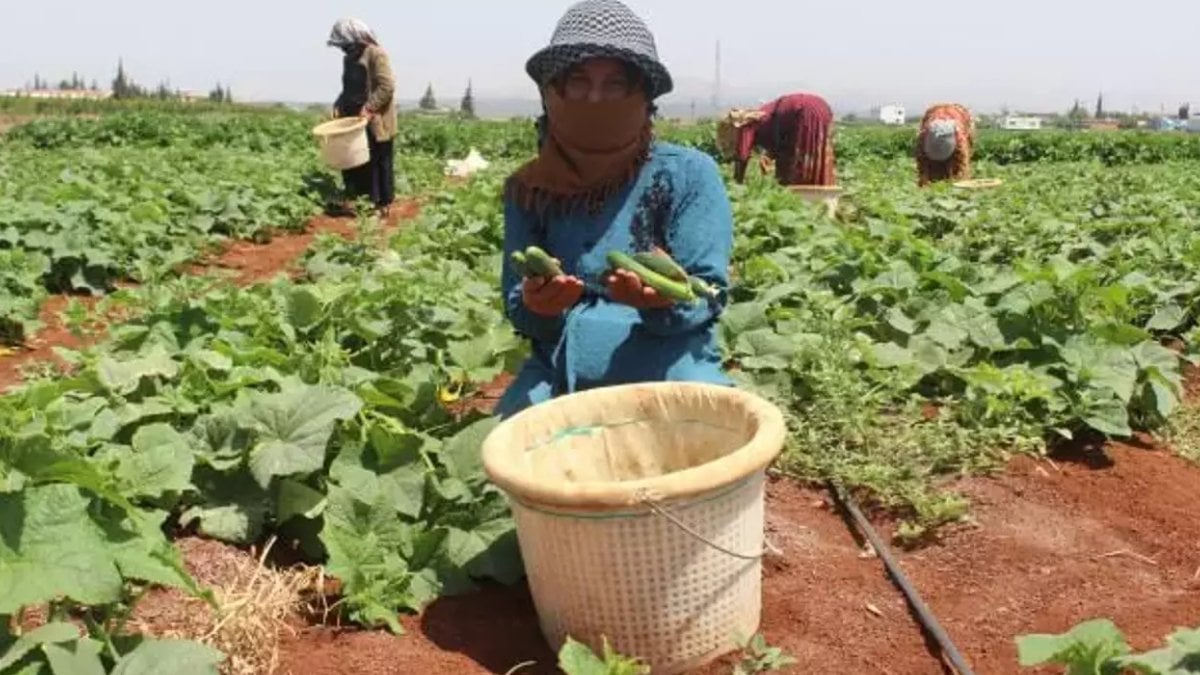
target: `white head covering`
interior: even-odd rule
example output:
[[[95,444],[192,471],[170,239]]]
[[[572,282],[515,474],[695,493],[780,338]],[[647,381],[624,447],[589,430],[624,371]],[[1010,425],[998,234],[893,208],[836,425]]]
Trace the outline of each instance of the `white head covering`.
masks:
[[[923,146],[925,156],[933,161],[942,162],[950,158],[956,150],[956,134],[958,125],[955,121],[946,119],[937,119],[930,123],[926,131]]]
[[[332,28],[327,44],[330,46],[342,48],[352,46],[356,44],[377,44],[377,40],[373,32],[366,23],[356,18],[344,18],[337,21]]]

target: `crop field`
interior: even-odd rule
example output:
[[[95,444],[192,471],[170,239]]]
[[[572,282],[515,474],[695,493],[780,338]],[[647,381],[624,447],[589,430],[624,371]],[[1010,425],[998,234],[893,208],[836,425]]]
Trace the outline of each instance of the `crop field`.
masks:
[[[490,408],[528,349],[505,322],[501,307],[502,181],[534,148],[533,124],[403,117],[397,147],[398,209],[389,221],[321,215],[339,180],[320,165],[308,134],[315,117],[278,110],[195,112],[147,106],[35,118],[0,135],[0,464],[0,673],[554,673],[559,659],[541,640],[505,498],[482,474],[478,445],[496,422]],[[729,185],[735,213],[734,289],[720,325],[722,349],[739,384],[778,404],[791,431],[768,488],[767,534],[781,552],[764,560],[763,637],[796,661],[794,672],[939,674],[943,667],[874,556],[843,523],[824,488],[830,480],[849,489],[891,539],[901,564],[977,673],[1013,673],[1044,659],[1085,668],[1136,666],[1156,674],[1199,654],[1200,595],[1200,411],[1193,368],[1200,345],[1200,137],[1145,133],[983,132],[975,173],[1004,180],[998,189],[916,188],[911,131],[849,127],[836,138],[843,200],[833,218],[752,170],[747,186]],[[443,179],[441,164],[475,147],[493,166],[464,182]],[[659,136],[715,153],[712,126],[666,123]],[[773,659],[751,649],[708,668],[703,673],[765,672]],[[563,655],[567,675],[608,672],[579,655]],[[1061,633],[1094,618],[1057,642],[1017,637]]]

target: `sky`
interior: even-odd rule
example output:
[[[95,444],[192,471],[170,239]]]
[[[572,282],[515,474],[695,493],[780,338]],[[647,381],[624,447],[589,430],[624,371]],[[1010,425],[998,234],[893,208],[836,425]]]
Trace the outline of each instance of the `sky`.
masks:
[[[1107,110],[1173,111],[1184,101],[1200,102],[1200,74],[1191,52],[1200,18],[1199,0],[1166,0],[1145,4],[1102,0],[964,0],[937,3],[897,0],[628,0],[654,31],[660,56],[676,78],[676,90],[663,104],[707,107],[713,93],[716,42],[722,43],[722,105],[751,104],[793,91],[819,92],[841,113],[894,102],[917,110],[935,102],[958,101],[981,111],[1016,110],[1044,112],[1068,109],[1077,97],[1090,108],[1102,91]],[[536,91],[522,69],[527,57],[545,43],[570,0],[353,0],[347,3],[312,0],[11,0],[3,11],[5,29],[0,45],[0,89],[21,87],[37,73],[55,82],[77,71],[85,78],[110,83],[119,57],[137,83],[152,86],[167,78],[174,88],[207,91],[219,81],[230,85],[240,101],[332,102],[340,83],[340,54],[324,44],[332,23],[342,15],[357,16],[370,24],[393,59],[401,101],[416,100],[430,83],[443,104],[455,104],[470,80],[480,101],[498,98],[536,99]]]

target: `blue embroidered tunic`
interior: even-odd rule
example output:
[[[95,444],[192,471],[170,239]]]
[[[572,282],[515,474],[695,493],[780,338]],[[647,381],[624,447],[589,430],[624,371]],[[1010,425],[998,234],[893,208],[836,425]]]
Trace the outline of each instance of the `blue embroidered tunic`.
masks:
[[[505,238],[502,283],[507,317],[518,333],[532,340],[532,354],[498,404],[496,414],[505,417],[555,396],[599,386],[649,381],[697,381],[728,385],[732,383],[722,370],[716,335],[716,321],[726,302],[732,241],[732,210],[716,162],[704,152],[657,141],[636,179],[610,198],[596,214],[583,209],[540,217],[510,201],[505,202]],[[603,280],[608,268],[606,256],[611,249],[633,253],[657,247],[666,251],[693,276],[700,277],[720,291],[716,298],[668,308],[641,310],[609,300]],[[560,317],[541,317],[524,306],[520,278],[511,265],[508,254],[536,244],[561,261],[566,274],[578,277],[586,284],[582,300]]]

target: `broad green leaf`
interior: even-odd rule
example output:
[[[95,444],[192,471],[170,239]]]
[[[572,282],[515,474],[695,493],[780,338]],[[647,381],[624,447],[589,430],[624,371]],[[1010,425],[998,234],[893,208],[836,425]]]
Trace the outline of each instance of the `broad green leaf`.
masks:
[[[133,510],[134,506],[117,490],[114,479],[107,471],[80,457],[64,454],[51,449],[49,438],[40,434],[15,438],[9,443],[0,444],[0,460],[25,474],[35,483],[65,483],[90,490],[103,498],[128,510]]]
[[[46,644],[42,648],[50,664],[53,675],[106,675],[106,670],[100,658],[100,654],[103,648],[103,644],[95,640],[89,639],[83,639],[73,642],[54,644]]]
[[[46,624],[25,633],[10,646],[7,651],[0,655],[0,673],[11,667],[32,651],[42,645],[49,644],[69,643],[81,637],[80,629],[75,625],[64,622],[56,622]]]
[[[131,449],[121,455],[116,474],[125,495],[157,498],[168,492],[184,493],[191,485],[191,478],[194,462],[194,457],[185,437],[167,424],[153,424],[138,429],[133,436]]]
[[[268,514],[273,504],[269,493],[263,488],[245,471],[226,474],[208,472],[198,473],[197,486],[204,501],[181,513],[180,520],[185,525],[198,521],[200,533],[229,542],[241,544],[250,543],[259,537]]]
[[[484,441],[499,423],[499,417],[489,416],[478,421],[463,429],[445,442],[439,457],[445,463],[450,475],[468,483],[478,482],[485,479],[483,470],[481,450]]]
[[[361,446],[349,445],[335,458],[330,471],[330,478],[340,486],[367,503],[388,503],[396,512],[414,519],[420,514],[423,504],[427,470],[422,462],[415,458],[410,462],[382,472],[380,468],[364,454]]]
[[[1106,435],[1116,437],[1129,437],[1132,433],[1129,423],[1128,409],[1124,403],[1116,399],[1108,398],[1093,404],[1088,408],[1083,420],[1087,425]]]
[[[1022,636],[1016,639],[1020,666],[1027,667],[1050,664],[1069,666],[1072,674],[1091,674],[1102,675],[1115,672],[1103,667],[1113,658],[1128,653],[1128,648],[1122,635],[1115,625],[1107,619],[1098,619],[1079,624],[1066,633],[1054,635],[1048,634],[1035,634]]]
[[[213,648],[194,642],[179,640],[156,639],[143,641],[138,647],[128,654],[124,655],[111,671],[110,675],[162,675],[166,673],[173,675],[219,675],[219,666],[225,659],[225,655]]]
[[[60,484],[31,488],[17,494],[0,494],[0,614],[13,614],[21,607],[45,602],[64,595],[84,604],[105,604],[119,599],[122,581],[115,561],[102,530],[88,514],[89,501],[73,486]]]
[[[915,333],[917,328],[916,323],[897,307],[892,307],[887,312],[885,316],[885,320],[892,328],[904,334],[909,335]]]
[[[894,343],[878,343],[871,345],[870,357],[876,367],[883,368],[894,368],[914,365],[916,361],[914,354],[909,350]]]
[[[750,370],[779,370],[786,369],[798,346],[795,341],[768,328],[762,328],[743,333],[737,337],[734,349],[743,367]]]
[[[512,584],[524,577],[524,570],[519,551],[514,525],[511,519],[506,518],[477,525],[468,531],[450,527],[446,544],[447,558],[450,563],[465,570],[473,577],[493,579],[505,584]]]
[[[766,313],[768,308],[766,304],[752,302],[750,303],[738,303],[728,306],[721,315],[720,323],[722,335],[727,345],[732,347],[741,334],[754,330],[769,327],[770,324]]]
[[[288,320],[294,327],[303,329],[312,326],[320,319],[323,309],[323,304],[320,298],[307,286],[300,286],[290,290],[287,298]]]
[[[277,520],[282,523],[296,516],[312,519],[319,517],[325,507],[325,496],[319,492],[299,482],[289,479],[280,480],[277,504]]]
[[[362,404],[357,396],[344,389],[326,386],[310,386],[298,384],[278,394],[259,395],[251,400],[251,413],[261,436],[251,452],[250,469],[261,486],[266,487],[274,477],[313,473],[324,466],[326,448],[337,422],[355,416]]]
[[[966,341],[969,336],[967,328],[967,320],[960,306],[950,306],[937,313],[925,330],[923,334],[938,344],[948,349],[956,348]]]
[[[112,393],[126,395],[136,390],[143,377],[155,377],[174,378],[178,372],[179,366],[162,346],[155,346],[149,353],[141,357],[123,361],[119,361],[107,356],[100,360],[96,371],[101,384]]]
[[[1172,304],[1159,308],[1156,312],[1147,322],[1145,328],[1154,331],[1170,331],[1174,330],[1184,323],[1187,318],[1187,312],[1182,308],[1177,305]]]

